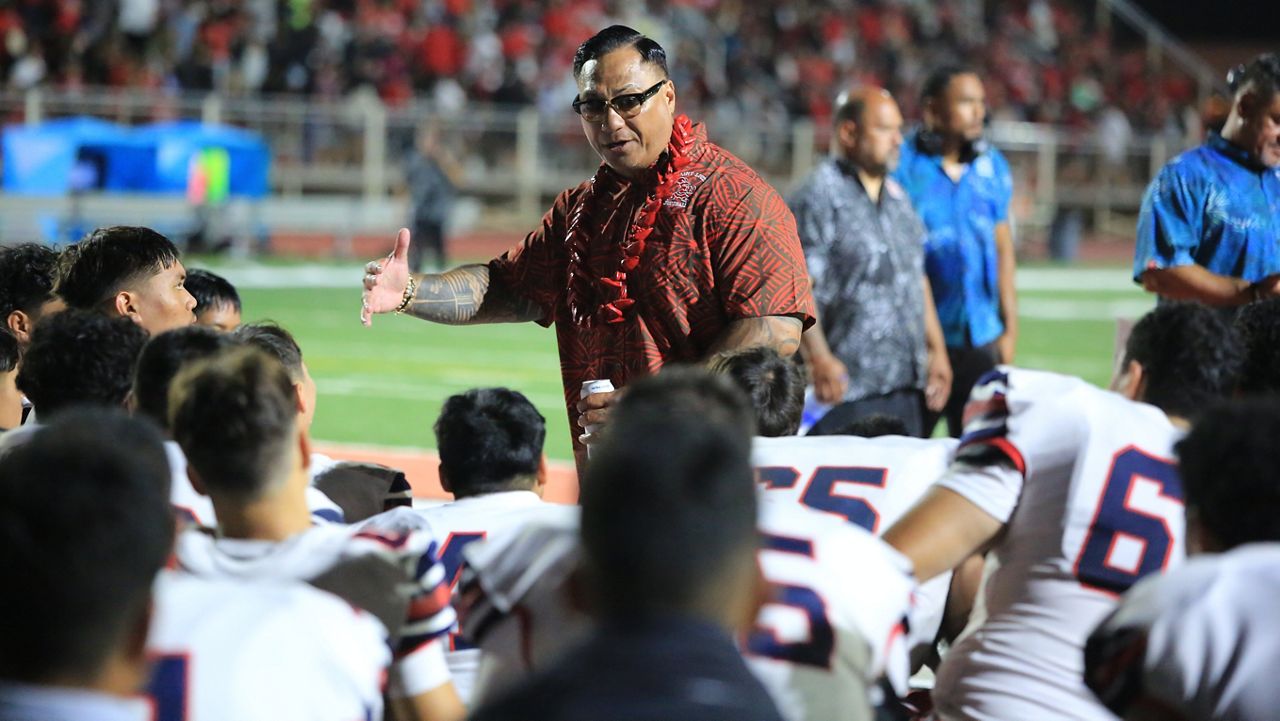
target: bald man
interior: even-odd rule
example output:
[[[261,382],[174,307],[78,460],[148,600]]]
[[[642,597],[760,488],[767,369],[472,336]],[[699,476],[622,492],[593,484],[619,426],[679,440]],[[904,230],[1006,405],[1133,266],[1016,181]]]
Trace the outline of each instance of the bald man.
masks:
[[[902,143],[902,116],[892,96],[881,88],[863,88],[837,97],[832,153],[789,198],[810,272],[820,322],[802,335],[801,351],[811,369],[817,399],[834,407],[810,430],[810,435],[836,433],[853,421],[876,413],[903,419],[911,435],[923,436],[925,409],[938,412],[946,405],[952,373],[923,263],[926,230],[904,190],[888,174],[897,164]]]

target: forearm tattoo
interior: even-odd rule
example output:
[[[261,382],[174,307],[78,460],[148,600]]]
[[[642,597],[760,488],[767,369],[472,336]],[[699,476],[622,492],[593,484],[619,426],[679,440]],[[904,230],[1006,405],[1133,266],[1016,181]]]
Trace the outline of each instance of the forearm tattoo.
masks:
[[[406,312],[421,319],[452,325],[528,321],[540,316],[537,306],[522,298],[517,298],[503,288],[491,282],[488,265],[474,264],[459,267],[440,274],[428,274],[418,277],[418,286],[412,302]]]

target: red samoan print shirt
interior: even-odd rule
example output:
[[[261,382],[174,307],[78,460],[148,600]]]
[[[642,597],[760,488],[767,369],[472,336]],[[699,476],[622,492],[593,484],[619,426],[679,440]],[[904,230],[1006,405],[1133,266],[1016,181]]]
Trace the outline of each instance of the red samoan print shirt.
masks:
[[[538,227],[513,249],[490,262],[490,272],[497,281],[541,307],[540,325],[556,327],[566,403],[580,469],[584,449],[578,441],[576,405],[583,380],[610,379],[617,389],[670,363],[698,363],[729,323],[740,319],[776,315],[798,317],[807,329],[815,320],[807,269],[792,214],[776,191],[740,160],[707,140],[704,125],[696,124],[687,164],[672,194],[665,200],[645,247],[640,265],[628,274],[628,296],[637,299],[624,322],[584,328],[573,323],[567,302],[568,224],[590,181],[560,193]],[[588,238],[587,271],[594,277],[613,275],[621,256],[618,247],[644,203],[648,185],[615,177],[616,194],[595,199],[596,217],[583,217],[584,227],[603,229]]]

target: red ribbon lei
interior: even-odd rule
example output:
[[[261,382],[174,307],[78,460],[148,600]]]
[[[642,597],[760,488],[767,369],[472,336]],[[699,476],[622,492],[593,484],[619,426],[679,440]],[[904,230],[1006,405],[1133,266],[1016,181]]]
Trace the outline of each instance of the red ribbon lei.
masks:
[[[606,183],[617,183],[617,176],[602,165],[593,177],[572,215],[566,240],[568,249],[567,302],[573,322],[582,327],[619,323],[627,318],[636,300],[628,295],[627,276],[640,265],[646,241],[652,233],[662,204],[672,195],[680,177],[680,171],[690,163],[688,152],[693,140],[692,124],[686,115],[679,115],[674,120],[671,138],[664,154],[651,170],[651,188],[641,209],[632,219],[622,242],[607,250],[620,254],[616,269],[612,274],[596,277],[590,275],[588,260],[589,238],[599,234],[600,228],[586,228],[583,220],[596,217],[598,189]],[[611,188],[606,188],[604,196],[609,198]]]

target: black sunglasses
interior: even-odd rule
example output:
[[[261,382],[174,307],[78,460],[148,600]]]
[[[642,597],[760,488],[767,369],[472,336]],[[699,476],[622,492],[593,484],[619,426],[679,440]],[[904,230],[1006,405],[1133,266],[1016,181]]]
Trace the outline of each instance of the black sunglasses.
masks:
[[[577,98],[573,101],[572,106],[575,112],[588,121],[595,122],[603,120],[606,116],[608,108],[612,107],[622,118],[631,118],[638,114],[645,103],[656,94],[661,87],[666,83],[668,79],[663,79],[644,92],[619,95],[610,99],[594,99],[584,100]]]

